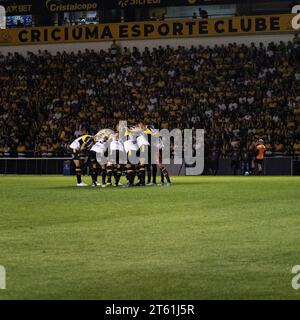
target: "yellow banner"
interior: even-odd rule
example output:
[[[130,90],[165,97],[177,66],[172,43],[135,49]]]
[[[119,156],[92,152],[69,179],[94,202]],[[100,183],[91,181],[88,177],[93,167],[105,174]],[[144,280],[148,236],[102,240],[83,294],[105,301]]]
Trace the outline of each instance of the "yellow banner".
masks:
[[[102,24],[92,25],[47,27],[12,29],[0,30],[0,45],[24,45],[39,44],[62,43],[107,41],[116,40],[177,38],[238,35],[293,32],[291,25],[292,14],[284,14],[282,15],[258,16],[249,16],[226,18],[175,20],[125,23]]]

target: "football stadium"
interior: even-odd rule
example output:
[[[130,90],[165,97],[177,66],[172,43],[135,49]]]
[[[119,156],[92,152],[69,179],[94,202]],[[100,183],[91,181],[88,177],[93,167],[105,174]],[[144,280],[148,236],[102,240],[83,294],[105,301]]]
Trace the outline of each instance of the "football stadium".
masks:
[[[300,190],[300,2],[281,0],[236,1],[232,0],[161,0],[149,1],[87,0],[0,0],[0,300],[299,300],[300,294],[299,220]]]

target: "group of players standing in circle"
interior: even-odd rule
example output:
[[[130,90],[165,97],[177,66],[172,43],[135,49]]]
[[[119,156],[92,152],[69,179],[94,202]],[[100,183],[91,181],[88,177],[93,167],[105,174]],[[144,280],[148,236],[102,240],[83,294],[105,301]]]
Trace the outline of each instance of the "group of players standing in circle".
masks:
[[[126,175],[127,183],[122,187],[145,186],[150,186],[157,185],[156,179],[158,168],[160,169],[161,177],[161,185],[172,186],[167,168],[162,164],[162,153],[163,145],[162,140],[152,138],[158,136],[159,131],[151,126],[147,126],[141,123],[135,126],[128,126],[120,128],[118,124],[116,130],[108,129],[101,130],[95,135],[84,135],[78,138],[71,143],[70,147],[72,151],[72,158],[74,162],[78,188],[79,187],[89,186],[82,181],[82,159],[87,157],[91,175],[93,188],[99,186],[103,187],[113,186],[112,177],[114,177],[114,186],[122,186],[120,180],[123,173]],[[151,143],[156,145],[157,153],[151,155]],[[98,176],[101,175],[101,183],[98,183]],[[125,131],[120,135],[120,129]],[[138,182],[134,183],[137,176]],[[146,180],[146,172],[147,174],[147,183]],[[137,158],[137,161],[132,160]]]

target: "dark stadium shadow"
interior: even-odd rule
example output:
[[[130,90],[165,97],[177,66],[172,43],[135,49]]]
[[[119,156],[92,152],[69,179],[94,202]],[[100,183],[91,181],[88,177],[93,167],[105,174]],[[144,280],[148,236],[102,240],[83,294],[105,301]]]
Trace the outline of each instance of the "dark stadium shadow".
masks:
[[[54,190],[52,189],[61,190],[72,190],[70,189],[77,190],[99,190],[103,191],[110,190],[120,190],[124,188],[120,187],[112,187],[102,188],[100,187],[94,188],[90,186],[84,187],[79,187],[72,185],[68,186],[55,186],[49,187],[49,186],[45,189],[49,189]]]
[[[55,189],[59,190],[68,189],[80,189],[80,188],[73,185],[73,186],[71,185],[69,186],[49,186],[45,189]],[[87,188],[81,188],[84,189],[89,189],[89,187],[85,187]]]
[[[81,189],[86,190],[98,190],[100,189],[104,191],[109,190],[130,190],[133,188],[127,188],[117,187],[119,188],[113,187],[103,188],[99,187],[97,188],[93,188],[90,186],[82,188],[81,188],[74,186],[57,186],[49,187],[49,186],[45,189],[49,189],[54,190],[52,189],[61,190]],[[210,181],[212,182],[204,181],[200,181],[196,182],[180,182],[172,183],[171,189],[172,188],[177,186],[196,185],[210,185],[223,184],[227,182],[225,181]],[[132,189],[149,189],[166,188],[170,188],[166,186],[161,186],[159,185],[155,187],[151,186],[147,187],[135,187]]]
[[[180,181],[180,180],[173,183],[172,184],[171,188],[178,186],[195,185],[203,186],[204,185],[228,184],[228,180],[220,180],[212,179],[209,181],[206,179],[204,182],[201,177],[196,176],[195,179],[187,181]],[[113,187],[103,188],[99,187],[97,188],[93,188],[89,185],[90,186],[80,188],[75,185],[61,186],[56,185],[58,186],[48,186],[47,189],[56,190],[73,190],[77,189],[90,190],[99,190],[103,191],[110,190],[108,191],[117,190],[128,190],[127,188],[117,187],[119,188]],[[156,187],[150,186],[142,187],[143,190],[145,188],[150,190],[152,189],[163,188],[168,188],[170,187],[160,185],[160,181]],[[141,187],[134,187],[133,189],[138,189]],[[205,176],[203,177],[207,178],[210,176]],[[130,191],[132,188],[129,188]]]
[[[197,181],[187,181],[189,182],[183,181],[177,181],[174,183],[172,183],[172,186],[179,185],[201,185],[222,184],[228,183],[228,181],[219,181],[213,180],[209,181],[205,180],[207,181],[195,180]]]

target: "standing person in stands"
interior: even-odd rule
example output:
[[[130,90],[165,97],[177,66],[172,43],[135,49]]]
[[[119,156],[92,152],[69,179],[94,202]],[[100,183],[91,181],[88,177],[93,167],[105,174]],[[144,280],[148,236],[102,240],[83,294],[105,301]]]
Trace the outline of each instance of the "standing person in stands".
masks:
[[[256,175],[262,175],[263,173],[263,162],[266,148],[262,139],[259,139],[256,146],[256,152],[255,165],[255,169]]]
[[[233,174],[236,175],[237,175],[240,165],[240,153],[238,149],[236,148],[232,151],[231,158],[231,167],[233,171]]]
[[[249,151],[248,152],[247,148],[243,148],[241,156],[241,164],[242,174],[245,175],[250,172],[251,161],[251,157]]]
[[[210,149],[209,160],[210,163],[209,168],[210,174],[216,176],[218,172],[219,168],[219,159],[220,155],[218,150],[216,146],[215,145],[212,149],[211,151]]]
[[[254,141],[253,140],[249,147],[250,166],[250,173],[251,175],[255,175],[255,166],[256,150],[256,142]]]

